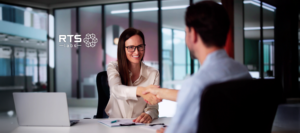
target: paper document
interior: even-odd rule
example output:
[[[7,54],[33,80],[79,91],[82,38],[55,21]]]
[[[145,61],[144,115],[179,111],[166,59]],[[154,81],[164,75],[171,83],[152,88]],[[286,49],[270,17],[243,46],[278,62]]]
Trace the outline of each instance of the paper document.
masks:
[[[144,124],[142,123],[135,123],[134,124],[133,119],[103,119],[105,120],[99,120],[100,123],[110,127],[126,126],[142,125]],[[117,122],[112,122],[115,121],[116,121],[117,120]]]

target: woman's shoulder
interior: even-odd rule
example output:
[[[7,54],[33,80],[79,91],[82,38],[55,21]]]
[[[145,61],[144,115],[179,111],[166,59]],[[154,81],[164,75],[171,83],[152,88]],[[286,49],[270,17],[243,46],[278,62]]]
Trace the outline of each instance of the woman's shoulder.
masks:
[[[107,69],[111,68],[116,69],[118,68],[118,62],[117,61],[113,61],[109,63],[108,62]]]
[[[155,68],[147,65],[143,63],[145,69],[149,74],[152,73],[159,73],[159,71]]]
[[[118,62],[116,61],[110,61],[112,62],[108,63],[108,67],[109,65],[118,66]]]

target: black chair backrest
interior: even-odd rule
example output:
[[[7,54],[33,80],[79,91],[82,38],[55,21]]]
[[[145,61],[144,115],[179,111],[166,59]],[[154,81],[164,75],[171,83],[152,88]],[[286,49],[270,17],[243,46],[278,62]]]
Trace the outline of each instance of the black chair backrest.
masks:
[[[272,127],[273,122],[275,117],[277,108],[282,99],[282,90],[280,84],[273,79],[271,80],[253,80],[233,81],[217,84],[212,85],[208,87],[203,91],[200,104],[200,111],[198,119],[198,133],[224,133],[228,132],[233,133],[271,133]]]
[[[103,71],[98,73],[96,79],[98,94],[98,103],[97,114],[93,117],[96,118],[107,118],[107,116],[105,112],[105,109],[108,102],[109,101],[110,93],[108,82],[107,72],[105,71]]]

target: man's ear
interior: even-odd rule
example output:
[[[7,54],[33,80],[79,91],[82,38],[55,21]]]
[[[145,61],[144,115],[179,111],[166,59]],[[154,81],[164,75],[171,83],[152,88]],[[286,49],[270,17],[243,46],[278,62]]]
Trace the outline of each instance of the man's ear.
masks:
[[[193,44],[197,43],[197,33],[193,27],[191,27],[190,30],[191,39],[192,43],[195,43]]]

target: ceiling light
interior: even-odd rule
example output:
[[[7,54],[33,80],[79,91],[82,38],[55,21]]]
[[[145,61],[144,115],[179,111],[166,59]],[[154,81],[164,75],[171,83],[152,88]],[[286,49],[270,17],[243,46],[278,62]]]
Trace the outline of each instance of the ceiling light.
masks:
[[[24,43],[23,39],[22,37],[20,42],[23,43]]]
[[[166,10],[179,9],[184,9],[188,7],[188,5],[184,5],[182,6],[174,6],[162,7],[162,10]]]
[[[27,38],[28,39],[24,39],[26,40],[25,43],[29,43],[29,39]]]
[[[163,7],[160,9],[164,10],[168,10],[179,9],[184,9],[188,7],[188,5],[184,5],[180,6],[169,6]],[[156,11],[159,9],[156,7],[152,8],[145,8],[133,9],[132,12],[141,12],[152,11]],[[129,10],[115,10],[110,12],[112,13],[110,14],[118,14],[125,13],[129,13]]]
[[[131,11],[135,12],[139,12],[152,11],[157,11],[159,9],[155,7],[156,8],[146,8],[134,9]]]
[[[260,27],[245,27],[244,30],[260,30]],[[264,29],[274,29],[274,26],[266,26],[264,27],[262,28]]]
[[[264,2],[262,2],[263,7],[262,5],[262,7],[267,10],[274,12],[276,8],[277,7],[275,7]],[[253,0],[249,1],[244,1],[244,4],[252,4],[256,6],[260,7],[260,1],[258,0]]]
[[[111,14],[117,14],[124,13],[128,13],[130,11],[128,10],[114,10],[116,11],[111,11]]]

